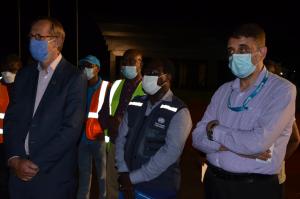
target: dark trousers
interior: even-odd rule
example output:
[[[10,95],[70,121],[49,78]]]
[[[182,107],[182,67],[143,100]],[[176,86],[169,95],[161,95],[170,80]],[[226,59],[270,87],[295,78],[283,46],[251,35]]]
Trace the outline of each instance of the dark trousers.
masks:
[[[17,178],[15,175],[11,174],[9,180],[9,190],[11,199],[75,199],[76,195],[75,196],[76,190],[76,180],[72,179],[65,181],[59,181],[56,179],[49,180],[49,176],[46,176],[42,174],[39,174],[32,179],[31,181],[25,182]]]
[[[0,144],[0,198],[3,199],[7,199],[9,198],[8,189],[8,181],[9,171],[6,160],[4,150],[4,144]]]
[[[240,175],[242,176],[233,175],[231,176],[229,172],[224,172],[215,168],[208,166],[204,179],[205,199],[264,199],[268,198],[273,199],[281,199],[282,194],[282,190],[279,184],[277,175],[268,176],[258,175]]]
[[[286,198],[286,192],[285,185],[286,187],[286,182],[282,182],[284,183],[280,184],[281,194],[282,194],[281,198],[284,199]]]

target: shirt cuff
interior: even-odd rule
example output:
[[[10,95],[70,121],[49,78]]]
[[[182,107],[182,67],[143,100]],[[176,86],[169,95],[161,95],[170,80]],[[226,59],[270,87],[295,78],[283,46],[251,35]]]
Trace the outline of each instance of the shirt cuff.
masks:
[[[13,156],[9,158],[7,162],[7,165],[10,166],[10,163],[12,159],[19,158],[21,156]]]
[[[228,128],[221,125],[218,125],[214,127],[213,130],[213,140],[221,144],[222,144],[225,137],[227,133],[226,133]]]
[[[129,172],[129,170],[126,164],[124,164],[117,166],[118,170],[117,168],[118,172]]]
[[[134,184],[140,183],[145,181],[143,175],[137,170],[130,172],[129,176],[130,178],[131,183]]]

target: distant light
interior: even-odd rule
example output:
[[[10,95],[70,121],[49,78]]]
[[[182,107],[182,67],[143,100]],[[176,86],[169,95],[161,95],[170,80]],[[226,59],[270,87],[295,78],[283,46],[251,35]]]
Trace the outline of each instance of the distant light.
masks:
[[[110,142],[110,137],[109,136],[105,136],[105,142],[108,143]]]
[[[283,76],[283,72],[280,72],[280,75]]]
[[[296,71],[297,70],[292,71],[295,73]]]

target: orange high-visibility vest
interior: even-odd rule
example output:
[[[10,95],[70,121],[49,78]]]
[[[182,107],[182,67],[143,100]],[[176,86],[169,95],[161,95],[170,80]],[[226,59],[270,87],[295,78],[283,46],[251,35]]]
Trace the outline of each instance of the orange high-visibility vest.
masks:
[[[101,109],[103,105],[106,94],[107,88],[110,82],[104,81],[103,80],[100,86],[95,92],[92,97],[89,111],[87,120],[86,121],[86,126],[85,131],[86,129],[86,134],[87,138],[91,140],[95,140],[102,132],[103,134],[103,130],[101,126],[101,125],[98,120],[98,114]]]
[[[3,121],[7,107],[9,102],[9,98],[8,91],[6,86],[0,83],[0,144],[4,143],[3,142]]]

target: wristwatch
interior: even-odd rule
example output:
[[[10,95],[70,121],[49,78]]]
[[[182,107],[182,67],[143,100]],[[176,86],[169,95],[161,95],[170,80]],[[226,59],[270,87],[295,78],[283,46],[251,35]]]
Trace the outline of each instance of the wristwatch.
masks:
[[[216,125],[217,127],[217,124],[214,124],[207,132],[207,136],[209,140],[214,141],[213,138],[213,130]]]

